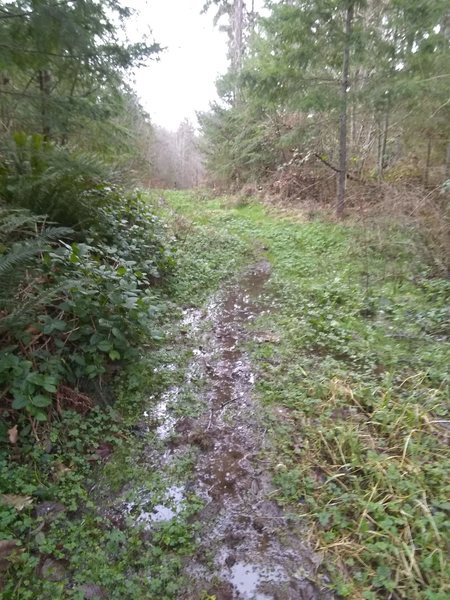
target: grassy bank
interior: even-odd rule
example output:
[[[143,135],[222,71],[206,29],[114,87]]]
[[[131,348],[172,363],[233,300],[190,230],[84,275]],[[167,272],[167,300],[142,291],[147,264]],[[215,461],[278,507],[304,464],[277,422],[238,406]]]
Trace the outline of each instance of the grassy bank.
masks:
[[[391,598],[444,600],[449,592],[449,575],[446,563],[446,542],[448,535],[449,462],[446,457],[449,344],[448,317],[449,281],[429,278],[427,266],[420,261],[414,245],[404,231],[393,225],[389,230],[318,222],[300,223],[268,213],[258,204],[231,208],[226,201],[215,200],[191,203],[176,194],[171,201],[181,212],[214,230],[223,231],[266,246],[274,269],[269,292],[276,301],[276,309],[256,326],[271,333],[271,341],[255,346],[252,351],[259,374],[258,389],[273,436],[273,466],[279,501],[287,504],[308,520],[312,540],[323,552],[332,574],[335,588],[343,597]]]

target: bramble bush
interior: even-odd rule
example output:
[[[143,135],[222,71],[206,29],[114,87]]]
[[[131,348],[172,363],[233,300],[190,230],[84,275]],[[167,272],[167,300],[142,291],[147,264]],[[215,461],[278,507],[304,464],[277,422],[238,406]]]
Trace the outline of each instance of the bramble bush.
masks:
[[[167,304],[157,284],[174,267],[174,248],[163,224],[139,192],[125,193],[120,187],[100,179],[101,170],[91,163],[90,173],[73,177],[80,164],[76,157],[72,164],[68,151],[45,143],[36,136],[31,139],[16,135],[15,150],[5,154],[0,169],[0,329],[2,340],[0,355],[0,384],[2,391],[3,428],[10,426],[18,419],[18,411],[37,421],[47,421],[52,410],[68,408],[86,411],[94,402],[85,394],[86,381],[107,376],[110,363],[123,363],[133,358],[136,345],[143,339],[159,338],[157,318]],[[46,192],[49,200],[49,215],[35,214],[45,208]]]

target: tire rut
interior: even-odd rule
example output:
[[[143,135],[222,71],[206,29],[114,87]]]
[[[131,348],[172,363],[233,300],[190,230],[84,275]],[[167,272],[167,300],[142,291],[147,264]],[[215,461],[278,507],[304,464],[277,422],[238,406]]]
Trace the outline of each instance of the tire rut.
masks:
[[[197,517],[200,528],[197,553],[186,563],[185,572],[188,584],[183,600],[197,600],[205,592],[219,600],[311,600],[334,597],[326,589],[326,576],[320,574],[321,558],[307,545],[305,531],[294,516],[283,511],[273,499],[270,466],[262,454],[269,442],[260,415],[261,411],[254,393],[255,375],[249,356],[243,347],[254,336],[249,325],[257,316],[270,309],[263,301],[264,287],[270,276],[270,263],[262,260],[244,272],[238,284],[229,286],[209,304],[201,320],[212,327],[202,335],[192,368],[207,382],[203,395],[206,408],[199,418],[182,419],[174,426],[180,446],[195,445],[200,449],[194,474],[188,488],[205,500],[205,507]]]

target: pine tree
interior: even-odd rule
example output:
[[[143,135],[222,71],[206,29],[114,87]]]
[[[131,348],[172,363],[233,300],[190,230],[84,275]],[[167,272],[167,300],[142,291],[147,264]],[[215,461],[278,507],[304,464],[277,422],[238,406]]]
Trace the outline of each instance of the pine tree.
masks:
[[[141,43],[126,45],[120,41],[115,23],[126,18],[131,13],[116,0],[86,0],[82,2],[61,2],[57,0],[16,0],[7,4],[0,15],[0,28],[1,48],[0,71],[3,75],[3,83],[0,87],[0,97],[3,133],[19,129],[32,133],[39,132],[46,138],[67,144],[69,135],[91,120],[104,120],[119,111],[123,89],[123,75],[126,70],[157,54],[160,47],[156,44]]]

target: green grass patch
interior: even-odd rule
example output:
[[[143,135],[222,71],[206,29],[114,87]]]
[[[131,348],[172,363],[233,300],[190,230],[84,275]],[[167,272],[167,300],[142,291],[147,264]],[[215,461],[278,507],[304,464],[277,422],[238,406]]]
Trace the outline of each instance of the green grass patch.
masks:
[[[383,229],[319,222],[301,223],[266,212],[259,204],[230,208],[228,201],[179,202],[176,197],[171,200],[187,214],[208,227],[265,246],[273,267],[269,293],[276,304],[270,316],[261,318],[255,326],[280,336],[280,343],[255,344],[252,353],[259,372],[258,391],[267,411],[267,422],[272,433],[274,475],[280,501],[308,516],[319,549],[325,554],[335,588],[343,597],[372,599],[397,597],[409,600],[443,600],[448,597],[450,580],[446,555],[449,523],[448,407],[450,358],[448,305],[450,282],[429,277],[428,267],[421,262],[409,232],[395,225]]]
[[[272,439],[271,455],[278,500],[308,521],[340,595],[352,598],[399,598],[410,600],[443,600],[448,597],[449,576],[446,565],[449,504],[446,407],[449,380],[448,303],[450,282],[429,277],[427,266],[421,263],[407,233],[393,226],[389,231],[319,222],[301,223],[269,212],[258,204],[236,207],[226,200],[165,191],[162,212],[176,238],[176,268],[166,288],[159,291],[167,303],[157,327],[166,334],[143,345],[140,359],[125,371],[113,408],[103,405],[85,416],[69,411],[30,444],[10,447],[0,458],[1,492],[15,496],[0,509],[0,538],[18,543],[17,551],[7,554],[8,570],[2,572],[4,598],[84,598],[86,586],[99,586],[111,599],[141,598],[174,600],[180,594],[182,557],[192,552],[195,529],[191,522],[199,501],[189,497],[181,514],[151,535],[128,519],[118,525],[98,509],[108,503],[108,492],[133,502],[144,489],[158,503],[168,480],[176,485],[187,476],[196,457],[186,455],[164,475],[145,456],[153,437],[138,438],[132,428],[142,411],[162,391],[173,385],[182,385],[191,350],[178,328],[183,307],[200,307],[220,285],[263,256],[270,258],[273,270],[267,293],[274,305],[271,315],[262,316],[253,327],[273,335],[250,348],[259,374],[257,384]],[[193,389],[184,391],[175,410],[179,415],[197,411]],[[50,519],[37,516],[34,507],[43,502],[59,502],[65,509]],[[98,451],[111,447],[114,457],[99,467]],[[175,370],[158,367],[175,364]]]

